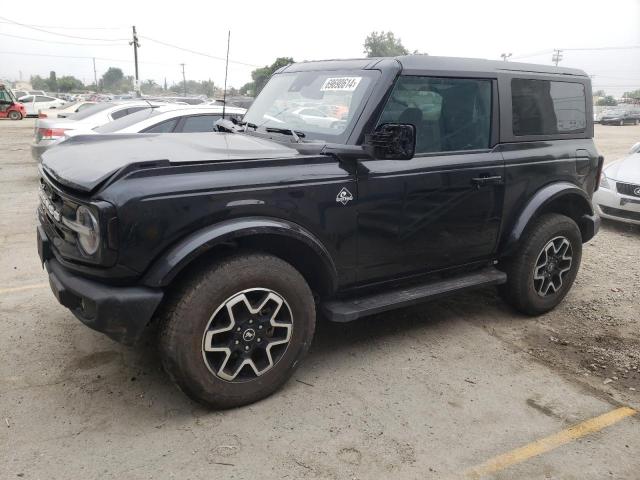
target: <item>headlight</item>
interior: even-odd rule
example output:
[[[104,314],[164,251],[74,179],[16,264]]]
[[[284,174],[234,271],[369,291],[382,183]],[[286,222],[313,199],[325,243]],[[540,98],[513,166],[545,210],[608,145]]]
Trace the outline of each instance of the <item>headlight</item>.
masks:
[[[601,173],[601,174],[599,186],[600,186],[600,188],[610,189],[610,187],[608,181],[608,180],[604,172]]]
[[[76,230],[78,241],[83,252],[89,255],[94,255],[98,250],[100,242],[100,238],[99,223],[88,207],[80,206],[76,212],[76,221],[79,226],[85,228],[79,228]]]

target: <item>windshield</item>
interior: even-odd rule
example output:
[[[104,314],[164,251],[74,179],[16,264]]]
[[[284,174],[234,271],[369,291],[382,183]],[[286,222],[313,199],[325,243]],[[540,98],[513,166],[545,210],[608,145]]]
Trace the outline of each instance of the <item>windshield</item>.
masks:
[[[273,76],[252,105],[244,118],[245,122],[254,124],[261,130],[270,128],[285,129],[292,129],[299,133],[303,132],[305,140],[320,139],[337,142],[339,137],[347,137],[359,112],[366,101],[379,72],[359,70],[355,71],[315,71],[278,74]]]
[[[99,112],[107,109],[114,106],[115,104],[107,102],[103,102],[105,103],[100,103],[93,105],[90,107],[82,110],[66,118],[73,120],[82,120],[91,116]]]
[[[94,131],[101,133],[111,133],[116,132],[152,117],[160,114],[161,113],[152,108],[146,108],[120,118],[101,126],[94,128]]]

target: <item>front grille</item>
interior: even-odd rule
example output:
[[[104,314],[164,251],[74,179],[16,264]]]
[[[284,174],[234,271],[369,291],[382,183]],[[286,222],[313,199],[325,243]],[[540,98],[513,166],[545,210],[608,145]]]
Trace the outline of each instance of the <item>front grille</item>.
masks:
[[[635,212],[619,209],[609,207],[601,205],[599,205],[603,213],[609,215],[617,217],[636,221],[640,221],[640,212]]]
[[[616,183],[618,193],[631,196],[640,197],[640,185],[636,184],[632,184],[626,183],[618,182]]]

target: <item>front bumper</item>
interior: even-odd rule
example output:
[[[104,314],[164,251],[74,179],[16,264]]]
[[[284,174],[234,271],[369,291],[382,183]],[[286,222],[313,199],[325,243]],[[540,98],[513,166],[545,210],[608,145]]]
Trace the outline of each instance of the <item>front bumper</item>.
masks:
[[[616,190],[600,187],[594,194],[593,199],[593,203],[598,214],[602,217],[607,219],[619,221],[632,224],[640,225],[640,198],[620,194]],[[615,182],[613,179],[609,181]]]
[[[49,275],[50,286],[59,303],[67,308],[85,325],[108,336],[119,343],[132,345],[141,337],[163,297],[163,290],[136,286],[124,287],[108,285],[70,273],[56,260],[52,246],[41,226],[37,226],[38,254]]]

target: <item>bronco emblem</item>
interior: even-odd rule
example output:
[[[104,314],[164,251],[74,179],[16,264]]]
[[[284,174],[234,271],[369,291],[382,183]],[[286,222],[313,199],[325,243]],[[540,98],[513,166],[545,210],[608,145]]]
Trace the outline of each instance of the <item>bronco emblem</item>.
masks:
[[[336,198],[336,202],[343,203],[341,204],[346,205],[349,201],[353,200],[353,196],[349,190],[343,187],[338,194]]]

